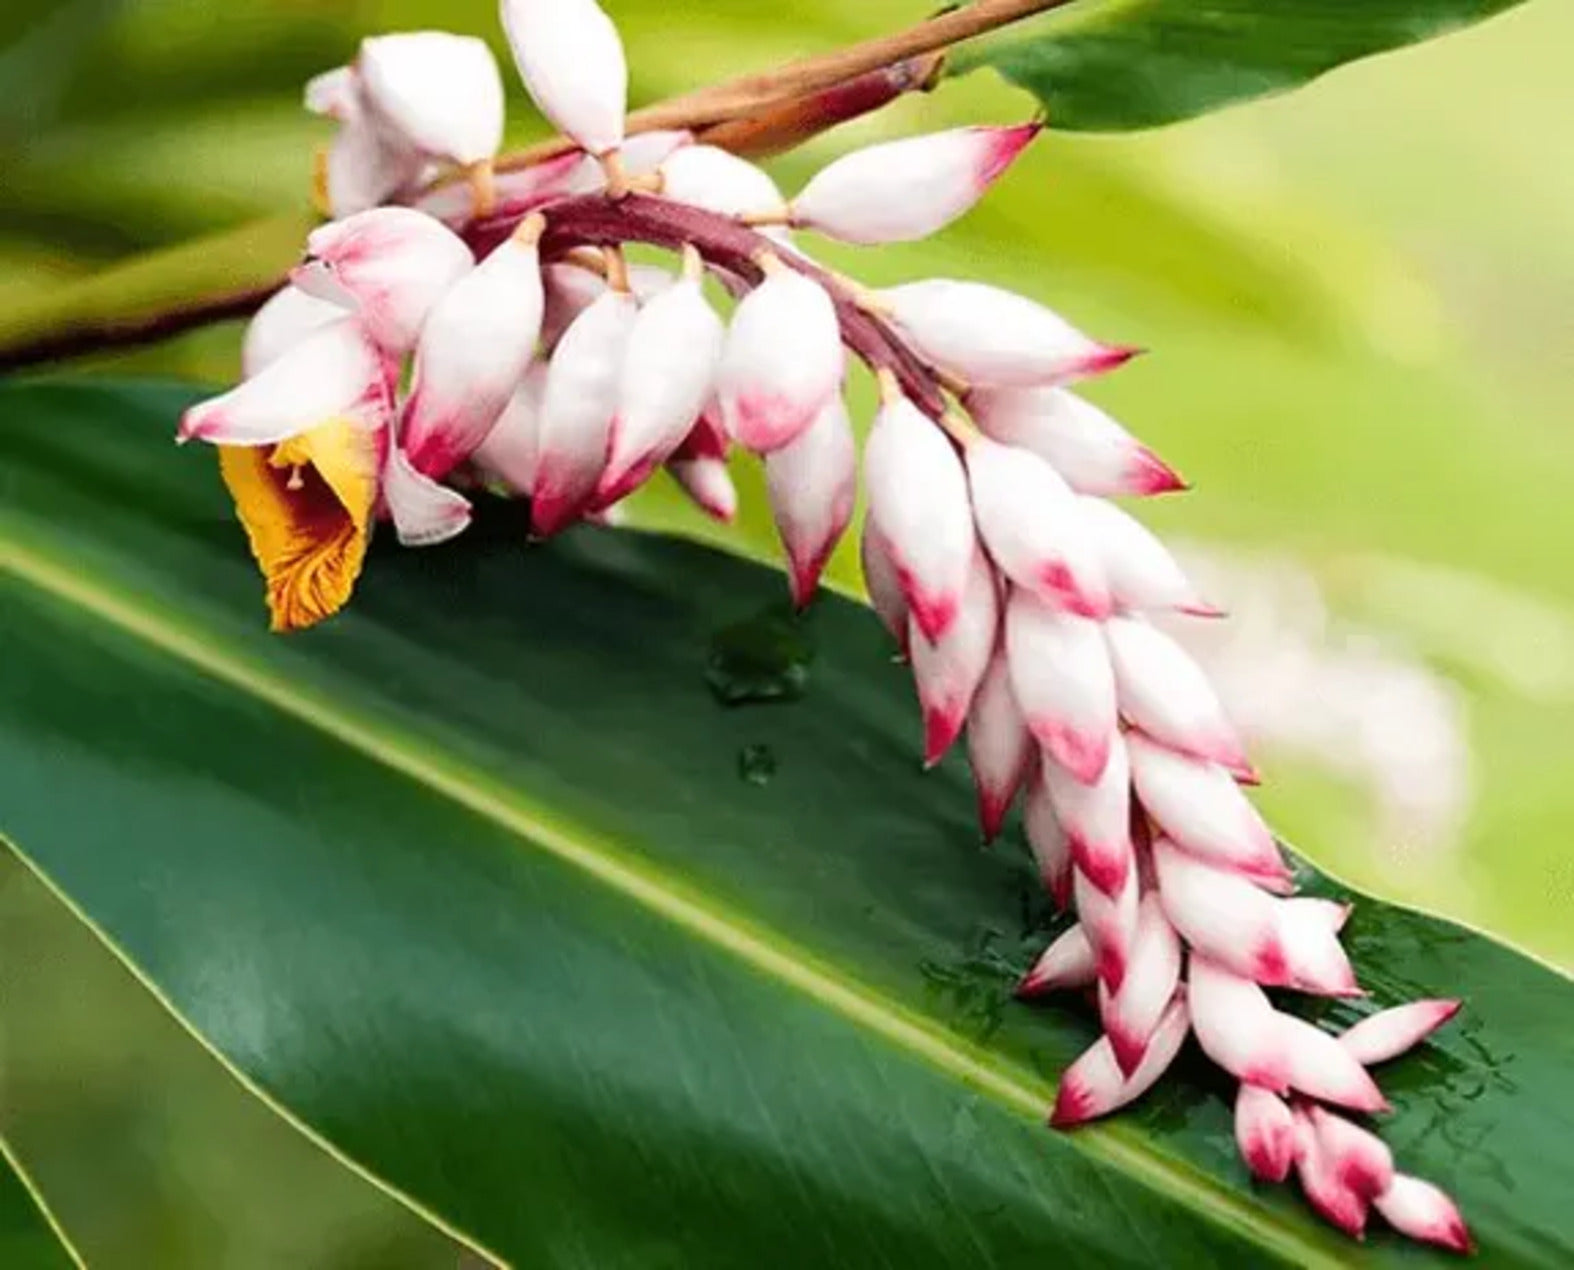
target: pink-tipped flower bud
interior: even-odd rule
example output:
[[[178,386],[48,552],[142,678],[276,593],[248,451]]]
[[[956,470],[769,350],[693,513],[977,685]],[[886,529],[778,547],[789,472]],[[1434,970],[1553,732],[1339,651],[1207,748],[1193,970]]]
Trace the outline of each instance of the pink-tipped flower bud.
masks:
[[[702,269],[698,255],[691,252],[683,278],[653,298],[639,313],[629,336],[620,378],[617,409],[611,426],[606,466],[597,489],[597,501],[610,505],[633,491],[678,449],[710,398],[725,335],[723,324],[701,292]]]
[[[420,473],[411,465],[399,444],[390,442],[386,451],[381,492],[388,515],[393,522],[400,543],[407,547],[435,546],[453,539],[467,528],[473,518],[470,502],[455,491]]]
[[[1238,736],[1204,671],[1174,639],[1140,618],[1118,617],[1108,622],[1105,627],[1121,714],[1149,738],[1179,753],[1219,765],[1236,775],[1250,778],[1254,773]]]
[[[934,278],[877,292],[876,298],[917,353],[927,360],[976,383],[1001,386],[1026,386],[1059,383],[1111,370],[1130,359],[1134,351],[1095,342],[1048,309],[1027,298],[986,284]]]
[[[724,524],[730,524],[736,516],[739,502],[737,491],[726,462],[720,458],[699,456],[690,458],[674,458],[667,463],[667,469],[688,497],[710,518]]]
[[[967,447],[966,461],[977,528],[999,568],[1018,586],[1058,607],[1086,617],[1102,618],[1110,613],[1110,599],[1096,544],[1086,530],[1079,501],[1055,470],[1029,451],[1000,444],[979,434]]]
[[[1367,1200],[1345,1184],[1333,1167],[1304,1107],[1296,1107],[1293,1112],[1296,1130],[1296,1170],[1308,1200],[1316,1211],[1338,1229],[1355,1239],[1363,1239],[1369,1206]]]
[[[1339,940],[1337,927],[1328,920],[1328,909],[1322,900],[1283,899],[1275,902],[1277,932],[1287,965],[1289,985],[1301,991],[1326,996],[1362,996],[1352,965]]]
[[[1171,1065],[1183,1045],[1189,1029],[1188,1007],[1179,997],[1169,1005],[1153,1034],[1141,1064],[1128,1076],[1121,1071],[1108,1038],[1101,1038],[1063,1073],[1050,1123],[1053,1127],[1065,1129],[1105,1115],[1132,1102],[1148,1091]]]
[[[1050,756],[1043,760],[1043,777],[1058,820],[1066,832],[1074,862],[1093,884],[1108,895],[1116,895],[1124,888],[1128,873],[1136,867],[1130,831],[1130,771],[1125,745],[1118,733],[1112,738],[1108,760],[1098,778],[1090,784],[1079,780]]]
[[[495,156],[501,144],[504,119],[504,93],[496,62],[484,40],[432,31],[374,36],[362,41],[356,62],[365,106],[385,135],[393,136],[424,156],[463,165],[478,164]]]
[[[535,486],[532,492],[532,525],[537,534],[550,535],[559,531],[588,510],[604,470],[613,416],[616,410],[625,353],[639,313],[636,299],[627,292],[609,289],[573,322],[553,353],[545,392]]]
[[[930,642],[913,617],[908,646],[924,720],[924,755],[927,768],[936,765],[961,733],[975,694],[992,658],[999,630],[1000,604],[996,576],[983,551],[975,549],[957,617],[938,640]]]
[[[1134,517],[1113,504],[1097,498],[1082,497],[1080,505],[1087,531],[1096,543],[1114,604],[1120,609],[1144,611],[1173,610],[1199,616],[1217,616],[1218,610],[1203,600],[1164,544]]]
[[[286,285],[274,294],[253,316],[246,329],[242,350],[242,372],[244,378],[250,378],[323,326],[346,317],[346,310],[342,305],[319,299],[292,285]]]
[[[1065,910],[1071,902],[1073,889],[1073,864],[1068,836],[1058,820],[1048,788],[1041,771],[1032,771],[1029,776],[1023,815],[1025,833],[1043,885],[1060,909]]]
[[[307,258],[290,273],[293,285],[322,300],[341,303],[355,310],[373,340],[390,353],[401,356],[413,350],[428,316],[440,298],[474,267],[474,257],[462,240],[438,220],[408,207],[379,207],[317,228],[307,239]]]
[[[1104,411],[1066,390],[1058,387],[994,388],[985,386],[973,389],[966,396],[967,409],[982,430],[997,441],[1031,450],[1051,464],[1078,494],[1102,497],[1147,496],[1186,488],[1185,481]]]
[[[475,464],[483,473],[499,481],[515,494],[529,496],[535,484],[540,437],[541,415],[549,369],[549,363],[537,361],[532,363],[499,419],[472,457]]]
[[[1408,1051],[1454,1017],[1463,1004],[1458,1000],[1441,999],[1418,1001],[1381,1011],[1363,1019],[1341,1034],[1338,1040],[1356,1060],[1368,1066],[1386,1061]]]
[[[771,215],[784,207],[784,201],[778,186],[767,173],[752,163],[715,146],[694,145],[677,149],[660,164],[661,192],[664,197],[726,216]],[[770,236],[781,236],[786,231],[774,229],[766,231]]]
[[[1244,1082],[1239,1088],[1235,1105],[1234,1126],[1236,1143],[1243,1159],[1253,1174],[1264,1181],[1284,1182],[1295,1162],[1297,1138],[1294,1118],[1288,1105],[1276,1093]]]
[[[1134,784],[1140,801],[1160,828],[1181,847],[1194,855],[1269,881],[1285,878],[1287,871],[1272,834],[1254,806],[1224,768],[1179,754],[1138,732],[1128,736]]]
[[[909,629],[908,610],[900,570],[888,545],[870,518],[866,519],[860,537],[860,558],[862,578],[871,606],[882,623],[897,643],[901,654],[906,655]]]
[[[1391,1187],[1395,1174],[1392,1152],[1378,1137],[1344,1118],[1314,1105],[1308,1109],[1308,1115],[1327,1164],[1341,1184],[1367,1200],[1373,1200]]]
[[[970,210],[1040,130],[1039,124],[1010,127],[967,127],[874,145],[839,158],[815,175],[791,205],[792,222],[848,243],[871,244],[911,241],[930,236]]]
[[[1302,1019],[1289,1015],[1278,1015],[1279,1038],[1290,1058],[1290,1087],[1309,1097],[1351,1110],[1370,1113],[1389,1111],[1389,1105],[1367,1071],[1334,1037]]]
[[[906,602],[919,629],[932,641],[941,639],[956,618],[975,548],[976,539],[966,477],[955,450],[940,429],[904,397],[893,396],[883,406],[865,443],[864,462],[869,522],[892,557]]]
[[[840,388],[845,361],[835,307],[822,286],[778,262],[771,266],[764,281],[740,302],[733,316],[717,378],[717,394],[729,432],[743,447],[766,454],[787,445],[803,433]]]
[[[177,435],[179,441],[200,440],[222,445],[253,446],[276,444],[320,424],[349,416],[371,427],[385,424],[390,404],[390,386],[386,361],[354,318],[342,317],[315,330],[230,391],[192,406],[183,414]]]
[[[1008,658],[1003,643],[997,644],[983,679],[975,695],[966,726],[967,749],[977,794],[979,822],[984,842],[992,841],[999,833],[1009,809],[1027,776],[1036,753],[1034,744],[1011,688]]]
[[[768,498],[788,560],[791,593],[794,605],[801,610],[811,602],[827,563],[852,518],[857,482],[857,451],[852,428],[842,397],[834,394],[807,430],[791,443],[765,457]]]
[[[1102,1014],[1104,1027],[1120,1070],[1129,1077],[1139,1069],[1165,1011],[1174,996],[1180,980],[1182,951],[1180,939],[1163,911],[1157,895],[1150,893],[1140,900],[1138,920],[1121,988],[1110,995]]]
[[[1012,592],[1007,609],[1006,637],[1013,689],[1030,731],[1051,759],[1085,785],[1097,781],[1107,765],[1118,728],[1114,679],[1099,623],[1056,609],[1019,587]]]
[[[473,453],[484,440],[520,384],[534,354],[544,308],[537,242],[539,220],[529,222],[444,293],[427,318],[417,347],[412,391],[404,411],[401,439],[414,470],[438,480]]]
[[[623,46],[614,23],[594,0],[501,0],[503,26],[523,81],[542,114],[561,132],[590,154],[599,156],[619,148],[624,141],[627,104],[628,72]]]
[[[1385,1220],[1397,1230],[1413,1239],[1436,1245],[1457,1253],[1471,1253],[1475,1248],[1469,1230],[1453,1201],[1439,1188],[1421,1179],[1396,1173],[1387,1191],[1375,1198],[1374,1205]]]
[[[1125,884],[1118,894],[1111,896],[1094,885],[1080,869],[1072,868],[1072,893],[1076,911],[1095,951],[1101,984],[1111,993],[1118,992],[1125,978],[1137,927],[1140,891],[1137,870],[1128,870]]]
[[[1277,922],[1277,901],[1238,873],[1212,866],[1184,852],[1163,837],[1154,841],[1153,856],[1161,899],[1169,920],[1193,948],[1230,972],[1268,986],[1283,986],[1289,982],[1289,969]]]
[[[1092,986],[1096,979],[1096,958],[1091,944],[1081,926],[1074,924],[1049,945],[1018,985],[1017,995],[1024,998],[1042,995],[1055,991],[1079,989]]]
[[[1197,1041],[1210,1059],[1240,1080],[1284,1096],[1291,1084],[1291,1061],[1281,1016],[1272,1006],[1263,990],[1250,978],[1236,974],[1194,951],[1188,959],[1188,1001]]]

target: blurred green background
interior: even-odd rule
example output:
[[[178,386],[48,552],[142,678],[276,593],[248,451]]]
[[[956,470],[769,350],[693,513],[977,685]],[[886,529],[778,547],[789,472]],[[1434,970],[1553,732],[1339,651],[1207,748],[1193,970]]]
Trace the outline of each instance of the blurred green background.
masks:
[[[1429,45],[1350,66],[1295,94],[1137,137],[1047,136],[978,212],[933,242],[871,254],[825,250],[825,257],[871,282],[957,272],[1029,290],[1092,331],[1154,352],[1092,393],[1189,476],[1196,492],[1152,506],[1149,521],[1185,543],[1246,622],[1230,684],[1237,711],[1259,730],[1269,781],[1262,800],[1288,839],[1355,883],[1488,928],[1565,966],[1574,964],[1574,780],[1574,502],[1574,391],[1574,93],[1568,77],[1574,5],[1535,0],[1508,15]],[[326,133],[297,106],[304,78],[348,58],[360,33],[435,25],[497,37],[489,0],[137,0],[10,0],[0,13],[0,299],[11,309],[112,261],[304,203],[311,147]],[[455,1266],[462,1254],[254,1103],[33,883],[8,864],[0,872],[0,1118],[94,1261],[106,1266]],[[910,0],[807,0],[776,7],[745,0],[614,0],[642,101],[912,22],[926,7]],[[959,121],[1010,120],[1032,112],[1030,99],[981,74],[837,132],[772,167],[789,187],[829,155],[865,140]],[[89,368],[225,379],[235,374],[238,330],[218,328]],[[744,543],[772,552],[758,474],[745,470]],[[712,533],[660,491],[641,504],[645,522]],[[523,141],[540,130],[521,90],[513,92],[511,132]],[[837,579],[857,584],[844,551]]]

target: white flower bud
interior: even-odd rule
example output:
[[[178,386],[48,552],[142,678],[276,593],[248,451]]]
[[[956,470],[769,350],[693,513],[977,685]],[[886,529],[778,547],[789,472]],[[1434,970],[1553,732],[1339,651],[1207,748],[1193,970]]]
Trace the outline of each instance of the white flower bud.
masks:
[[[729,432],[742,446],[766,454],[790,443],[805,431],[840,387],[845,362],[838,319],[830,297],[817,283],[777,262],[760,285],[742,300],[733,316],[717,378],[717,394]]]
[[[544,117],[590,155],[600,156],[619,148],[624,141],[628,75],[625,53],[614,23],[594,0],[501,0],[502,19],[521,77]]]
[[[985,675],[976,692],[966,725],[967,748],[977,794],[980,827],[984,841],[992,841],[998,834],[1015,796],[1028,775],[1035,752],[1033,742],[1017,703],[1010,681],[1009,664],[1003,642],[998,642]]]
[[[943,432],[904,397],[894,396],[883,406],[866,441],[864,459],[869,521],[892,557],[906,602],[919,629],[932,641],[940,639],[957,617],[976,541],[965,473],[952,445]]]
[[[801,609],[812,600],[824,568],[851,519],[856,494],[857,452],[851,424],[841,394],[833,394],[811,425],[795,441],[765,457],[767,490],[774,518],[788,558],[791,593],[795,605]]]
[[[999,593],[994,571],[981,550],[975,548],[957,618],[937,641],[928,640],[913,617],[908,646],[924,720],[925,766],[935,766],[960,734],[997,642],[999,623]]]
[[[845,155],[820,171],[791,204],[792,222],[849,243],[872,244],[917,240],[929,236],[970,210],[1040,129],[1037,123],[1010,128],[968,127],[879,144]]]
[[[935,279],[907,284],[876,293],[876,300],[891,313],[893,322],[919,355],[931,362],[979,384],[1021,387],[1057,383],[1109,371],[1129,360],[1134,350],[1103,345],[1087,337],[1048,309],[1020,295],[980,283]]]
[[[535,360],[530,366],[503,413],[472,457],[476,465],[486,474],[500,481],[516,494],[528,496],[535,484],[542,411],[549,363]]]
[[[362,86],[362,100],[383,131],[426,156],[468,166],[494,157],[501,145],[504,116],[503,88],[496,63],[486,44],[478,38],[428,31],[372,37],[362,42],[356,64]]]
[[[735,518],[738,505],[738,494],[725,460],[716,457],[696,456],[668,460],[667,469],[692,501],[708,516],[722,523],[729,523]]]
[[[1007,608],[1006,637],[1014,693],[1029,728],[1048,756],[1083,784],[1093,785],[1104,771],[1118,733],[1114,677],[1098,622],[1050,607],[1025,590],[1014,588]]]
[[[544,305],[537,246],[539,223],[528,222],[446,292],[429,314],[418,343],[412,392],[405,408],[401,438],[414,470],[438,479],[467,457],[483,442],[521,382],[533,356],[540,329]]]

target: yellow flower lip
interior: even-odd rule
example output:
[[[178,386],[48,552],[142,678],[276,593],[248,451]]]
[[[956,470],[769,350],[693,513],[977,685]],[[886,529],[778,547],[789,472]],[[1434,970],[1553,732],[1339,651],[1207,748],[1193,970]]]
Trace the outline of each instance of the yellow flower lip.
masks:
[[[289,632],[313,626],[338,612],[347,603],[364,563],[378,491],[377,434],[351,419],[337,419],[321,424],[271,447],[219,446],[220,468],[266,584],[266,596],[274,631]]]

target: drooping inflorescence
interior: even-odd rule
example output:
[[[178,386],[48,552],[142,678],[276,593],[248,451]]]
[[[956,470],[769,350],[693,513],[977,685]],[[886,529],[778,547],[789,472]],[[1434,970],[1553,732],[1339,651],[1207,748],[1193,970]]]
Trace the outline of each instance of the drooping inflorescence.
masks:
[[[1368,1070],[1421,1041],[1456,1012],[1456,1001],[1421,1001],[1378,1012],[1338,1037],[1277,1007],[1266,989],[1330,996],[1362,994],[1340,941],[1346,906],[1297,895],[1277,842],[1241,787],[1257,777],[1205,674],[1151,618],[1166,611],[1215,618],[1163,543],[1112,500],[1182,489],[1178,476],[1120,425],[1067,387],[1122,366],[1134,350],[1093,339],[1035,301],[981,283],[933,278],[874,292],[817,264],[794,236],[802,229],[863,246],[926,237],[968,211],[1038,132],[1036,125],[959,129],[871,147],[836,160],[790,200],[758,166],[677,133],[625,134],[626,65],[616,31],[594,0],[503,0],[504,23],[526,84],[542,111],[578,147],[521,172],[493,173],[504,108],[496,67],[480,42],[428,32],[366,40],[355,63],[312,81],[307,105],[340,121],[318,190],[333,218],[309,237],[306,258],[249,328],[240,386],[186,412],[178,436],[213,442],[264,576],[275,628],[297,629],[327,618],[347,601],[375,524],[386,520],[407,546],[440,544],[465,530],[472,511],[463,489],[485,482],[529,499],[536,534],[601,517],[663,469],[710,515],[730,519],[738,503],[725,460],[734,444],[762,457],[796,603],[806,605],[853,515],[860,455],[845,400],[849,351],[875,373],[882,402],[861,453],[868,510],[860,541],[869,596],[914,672],[929,764],[965,735],[986,839],[1018,802],[1045,888],[1075,919],[1021,982],[1025,999],[1068,988],[1091,994],[1104,1035],[1063,1074],[1051,1123],[1066,1128],[1112,1112],[1150,1089],[1190,1037],[1240,1084],[1234,1115],[1241,1154],[1256,1176],[1281,1182],[1294,1173],[1317,1211],[1355,1236],[1373,1209],[1406,1235],[1464,1251],[1471,1241],[1451,1201],[1434,1186],[1399,1173],[1385,1145],[1355,1118],[1388,1110]],[[622,249],[634,243],[671,251],[677,270],[629,264]],[[705,293],[709,278],[736,302],[726,323]]]

